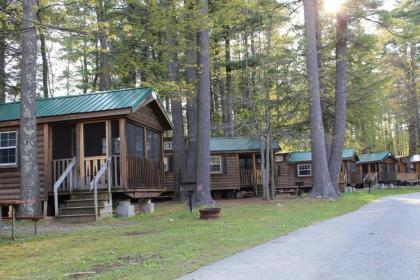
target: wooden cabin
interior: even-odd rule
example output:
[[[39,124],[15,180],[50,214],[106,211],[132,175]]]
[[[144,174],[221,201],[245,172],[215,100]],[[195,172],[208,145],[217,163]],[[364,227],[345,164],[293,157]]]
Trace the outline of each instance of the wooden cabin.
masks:
[[[37,100],[37,144],[38,156],[40,186],[45,210],[49,207],[48,213],[64,217],[83,218],[92,218],[91,210],[94,202],[96,212],[112,202],[121,199],[134,199],[156,197],[165,191],[162,156],[162,138],[163,132],[173,127],[154,90],[150,88],[135,88]],[[0,165],[0,199],[18,199],[20,194],[19,149],[18,145],[19,131],[20,103],[0,104],[0,134],[1,144]],[[102,213],[95,213],[97,218]],[[108,200],[108,204],[102,202]]]
[[[260,140],[248,137],[218,137],[210,139],[211,161],[211,189],[213,194],[217,197],[224,196],[233,197],[235,193],[243,191],[250,191],[258,193],[258,186],[261,185],[261,171]],[[164,140],[165,181],[167,189],[173,192],[174,187],[172,139],[169,137]],[[276,152],[279,150],[279,145],[273,141],[273,151]]]
[[[294,186],[312,187],[312,156],[310,151],[301,151],[303,152],[276,153],[277,179],[277,186],[280,188],[288,188]],[[357,155],[354,149],[343,149],[340,176],[340,189],[343,190],[345,186],[355,186],[361,183],[362,178],[360,173],[357,169],[356,163],[358,159]]]
[[[420,176],[420,155],[414,155],[410,156],[405,156],[399,157],[397,158],[398,162],[397,167],[397,181],[401,184],[416,184],[419,182]]]
[[[397,160],[390,151],[384,151],[383,152],[379,152],[363,154],[359,155],[359,160],[357,163],[362,174],[363,184],[368,183],[380,183],[389,184],[397,182]]]

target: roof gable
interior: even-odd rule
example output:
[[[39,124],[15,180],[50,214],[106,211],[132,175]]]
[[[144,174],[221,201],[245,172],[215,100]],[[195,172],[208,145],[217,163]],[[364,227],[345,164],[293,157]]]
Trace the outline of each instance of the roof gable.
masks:
[[[260,139],[253,138],[247,137],[215,137],[210,139],[210,148],[211,152],[231,152],[252,151],[259,151],[261,142]],[[273,141],[272,145],[273,149],[278,150],[279,146],[277,142]]]
[[[290,155],[288,162],[291,163],[305,162],[309,162],[313,160],[312,159],[311,151],[303,151],[299,152],[291,152]],[[352,159],[356,154],[355,150],[351,148],[344,148],[342,154],[342,160],[345,160]]]
[[[115,90],[86,94],[57,97],[42,99],[37,99],[37,118],[59,116],[74,114],[79,114],[124,109],[131,109],[132,112],[136,110],[141,106],[150,102],[151,98],[159,102],[153,88],[134,88],[130,89]],[[0,104],[0,122],[5,121],[20,120],[20,102],[14,102],[12,103],[8,103]],[[169,123],[170,122],[162,106],[159,106],[166,118]]]
[[[381,162],[387,158],[390,157],[395,158],[391,152],[387,151],[381,151],[383,152],[368,153],[359,155],[359,159],[358,163],[360,164],[372,162]]]

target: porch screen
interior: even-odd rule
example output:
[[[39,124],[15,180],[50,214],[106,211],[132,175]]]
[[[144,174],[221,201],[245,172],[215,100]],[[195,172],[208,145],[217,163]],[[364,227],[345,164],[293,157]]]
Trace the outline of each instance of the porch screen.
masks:
[[[160,161],[161,155],[161,135],[155,131],[147,129],[147,155],[148,159],[159,161]]]
[[[94,123],[87,123],[83,125],[84,141],[84,153],[85,157],[102,156],[106,154],[106,141],[105,122],[98,122]]]
[[[127,148],[128,156],[133,156],[144,157],[144,128],[133,124],[131,123],[127,123]]]
[[[53,159],[62,159],[71,158],[75,156],[76,152],[76,129],[75,125],[67,125],[65,126],[54,126],[52,129],[52,153]]]

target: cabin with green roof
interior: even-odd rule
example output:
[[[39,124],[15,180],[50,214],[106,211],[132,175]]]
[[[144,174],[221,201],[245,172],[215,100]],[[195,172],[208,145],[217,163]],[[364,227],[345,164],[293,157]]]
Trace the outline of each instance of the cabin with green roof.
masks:
[[[262,184],[260,171],[261,167],[260,144],[261,145],[260,139],[249,137],[215,137],[210,139],[211,161],[211,189],[214,196],[217,197],[223,196],[228,197],[232,197],[239,192],[252,192],[258,194],[258,187]],[[172,141],[171,137],[166,137],[164,141],[165,182],[168,189],[173,191],[174,187],[173,160]],[[280,150],[279,144],[274,141],[272,147],[274,153]]]
[[[359,155],[359,160],[357,163],[361,170],[363,182],[370,183],[383,183],[388,184],[397,182],[397,160],[391,152],[387,151],[383,151],[379,152],[367,153]]]
[[[403,156],[397,157],[398,162],[397,167],[397,180],[400,184],[409,185],[418,184],[420,181],[420,154],[415,154],[417,155],[407,156]]]
[[[164,132],[172,129],[172,124],[153,88],[134,88],[50,98],[37,100],[37,146],[40,184],[45,212],[65,220],[77,221],[92,220],[112,214],[112,209],[118,200],[127,200],[136,201],[142,198],[156,197],[165,191],[162,156],[163,152],[162,144]],[[19,133],[20,104],[17,102],[0,104],[0,199],[20,199]]]
[[[277,186],[280,188],[290,188],[294,186],[300,186],[308,188],[312,187],[312,156],[310,151],[296,151],[287,153],[283,152],[277,153],[276,159],[277,173]],[[361,183],[361,175],[357,168],[356,163],[358,157],[354,149],[348,148],[344,148],[342,154],[342,161],[340,175],[340,186],[343,191],[345,186],[357,185]]]

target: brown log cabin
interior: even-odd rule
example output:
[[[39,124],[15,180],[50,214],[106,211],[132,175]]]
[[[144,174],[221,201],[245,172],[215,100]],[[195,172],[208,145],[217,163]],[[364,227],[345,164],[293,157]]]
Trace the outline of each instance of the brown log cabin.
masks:
[[[362,174],[362,180],[364,185],[369,184],[379,184],[377,183],[390,184],[397,183],[397,160],[391,152],[387,151],[379,152],[361,154],[359,156],[359,160],[357,163]]]
[[[398,162],[397,169],[397,179],[400,184],[410,184],[410,185],[419,183],[420,175],[420,155],[414,155],[410,156],[402,156],[397,158]]]
[[[92,218],[92,209],[94,205],[96,218],[101,214],[99,210],[106,207],[102,200],[110,201],[112,210],[112,199],[134,199],[156,197],[165,191],[162,157],[163,153],[162,142],[164,132],[172,129],[172,125],[154,90],[150,88],[135,88],[37,100],[37,145],[40,185],[45,212],[61,216],[75,216],[80,213],[80,218]],[[19,102],[0,104],[0,199],[20,199],[19,141]]]
[[[258,193],[258,186],[261,185],[261,171],[260,140],[248,137],[216,137],[210,139],[211,161],[211,186],[212,194],[217,198],[222,197],[233,198],[236,193],[245,192],[249,192]],[[173,157],[172,142],[171,137],[164,138],[164,155],[165,177],[165,183],[168,190],[168,195],[172,195],[174,188]],[[273,145],[273,151],[276,152],[280,149],[278,144],[274,140]]]
[[[301,152],[280,152],[276,154],[277,180],[276,184],[278,188],[288,188],[296,186],[307,187],[312,187],[312,166],[311,151],[303,151]],[[354,149],[344,149],[342,155],[342,159],[340,175],[340,188],[343,192],[345,186],[355,186],[361,183],[362,180],[361,175],[357,168],[356,163],[358,159],[357,155]]]

